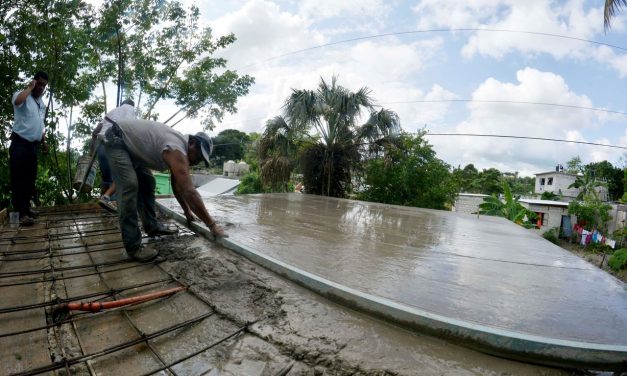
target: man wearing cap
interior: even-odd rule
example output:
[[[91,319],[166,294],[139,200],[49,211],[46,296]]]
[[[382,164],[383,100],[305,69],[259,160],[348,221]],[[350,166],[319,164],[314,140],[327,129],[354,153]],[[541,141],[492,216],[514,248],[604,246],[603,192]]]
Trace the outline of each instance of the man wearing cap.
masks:
[[[149,236],[174,233],[157,221],[155,211],[155,181],[150,169],[161,171],[170,169],[173,191],[189,223],[194,220],[194,214],[207,225],[214,235],[218,237],[226,236],[224,230],[218,226],[208,212],[201,198],[192,183],[189,167],[204,161],[207,165],[211,151],[211,140],[203,131],[193,135],[184,135],[162,123],[147,120],[133,119],[124,119],[115,123],[106,131],[104,146],[116,186],[118,198],[118,213],[124,245],[129,256],[139,261],[150,261],[158,255],[157,251],[149,245],[142,245],[137,212],[141,216],[144,229]]]

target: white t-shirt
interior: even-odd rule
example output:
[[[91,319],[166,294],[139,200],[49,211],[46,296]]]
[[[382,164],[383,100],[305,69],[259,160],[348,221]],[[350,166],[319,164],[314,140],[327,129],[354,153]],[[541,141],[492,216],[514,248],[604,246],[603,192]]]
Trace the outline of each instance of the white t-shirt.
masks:
[[[105,116],[118,123],[122,120],[129,119],[135,119],[137,118],[134,107],[128,104],[124,104],[108,112]],[[111,126],[113,124],[104,118],[101,122],[102,126],[97,134],[99,138],[104,138],[105,133]]]

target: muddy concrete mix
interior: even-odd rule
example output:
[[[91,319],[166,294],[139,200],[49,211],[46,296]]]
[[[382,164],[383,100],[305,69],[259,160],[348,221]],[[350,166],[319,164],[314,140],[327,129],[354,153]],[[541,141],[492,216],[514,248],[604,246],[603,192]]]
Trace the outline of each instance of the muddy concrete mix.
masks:
[[[517,362],[486,355],[439,339],[411,332],[333,303],[270,272],[214,243],[194,234],[158,242],[157,247],[165,260],[161,266],[184,283],[191,285],[191,289],[211,304],[216,311],[231,321],[230,325],[244,325],[252,322],[248,333],[221,346],[217,356],[206,360],[212,363],[225,365],[215,369],[213,375],[232,375],[254,373],[260,375],[460,375],[566,375],[580,372],[555,369]]]

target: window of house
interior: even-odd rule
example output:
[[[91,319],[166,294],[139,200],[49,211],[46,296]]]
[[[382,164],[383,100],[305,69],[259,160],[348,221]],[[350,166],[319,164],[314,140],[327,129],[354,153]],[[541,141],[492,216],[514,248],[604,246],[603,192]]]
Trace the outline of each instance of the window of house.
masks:
[[[553,185],[553,178],[551,177],[549,177],[547,183],[547,185]]]
[[[541,178],[540,181],[540,185],[545,185],[545,178]]]

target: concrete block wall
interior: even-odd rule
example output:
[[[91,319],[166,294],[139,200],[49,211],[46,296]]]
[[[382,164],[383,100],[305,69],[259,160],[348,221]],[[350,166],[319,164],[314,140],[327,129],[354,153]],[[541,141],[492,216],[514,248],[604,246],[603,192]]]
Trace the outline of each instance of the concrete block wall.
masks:
[[[461,213],[470,214],[476,213],[479,209],[479,205],[483,202],[483,198],[488,197],[488,195],[460,193],[457,197],[454,204],[452,211]]]

